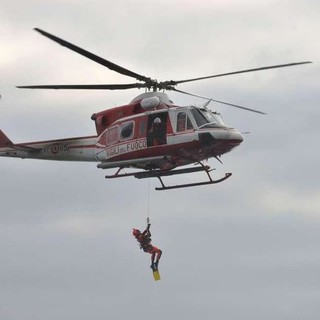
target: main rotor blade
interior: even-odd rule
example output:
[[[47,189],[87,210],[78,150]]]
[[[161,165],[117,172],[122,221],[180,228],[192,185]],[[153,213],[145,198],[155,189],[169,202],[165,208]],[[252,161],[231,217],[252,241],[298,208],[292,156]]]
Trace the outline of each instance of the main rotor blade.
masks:
[[[83,49],[64,40],[46,32],[38,28],[33,28],[41,34],[56,42],[65,47],[80,54],[112,70],[124,75],[135,78],[136,79],[142,81],[147,81],[151,79],[149,78],[131,71],[111,62],[98,56]]]
[[[267,113],[265,113],[261,111],[245,107],[238,105],[233,104],[210,98],[197,95],[186,92],[173,88],[172,90],[180,93],[196,97],[208,100],[222,104],[234,107],[239,108],[244,110],[253,112],[265,115]]]
[[[75,84],[69,85],[43,85],[21,86],[17,86],[17,88],[30,89],[79,89],[81,90],[85,89],[94,90],[121,90],[135,88],[143,88],[147,86],[144,84],[136,83],[132,83],[134,84],[104,84],[82,85],[73,85]]]
[[[269,66],[257,68],[249,69],[238,71],[226,73],[218,74],[210,76],[196,78],[183,80],[175,81],[173,80],[168,82],[172,85],[176,85],[182,83],[196,81],[206,79],[219,77],[237,74],[244,73],[253,72],[270,69],[281,68],[286,67],[295,66],[299,65],[312,63],[312,61],[304,61],[306,62],[301,62],[293,63],[278,65]]]

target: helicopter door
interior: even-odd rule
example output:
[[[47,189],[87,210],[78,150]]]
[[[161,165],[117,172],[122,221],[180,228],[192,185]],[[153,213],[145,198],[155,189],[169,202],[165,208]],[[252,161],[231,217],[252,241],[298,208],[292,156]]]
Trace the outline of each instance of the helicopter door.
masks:
[[[149,147],[154,146],[163,145],[167,143],[166,137],[167,131],[167,123],[168,113],[166,112],[161,112],[163,113],[158,113],[152,114],[148,116],[147,145]]]

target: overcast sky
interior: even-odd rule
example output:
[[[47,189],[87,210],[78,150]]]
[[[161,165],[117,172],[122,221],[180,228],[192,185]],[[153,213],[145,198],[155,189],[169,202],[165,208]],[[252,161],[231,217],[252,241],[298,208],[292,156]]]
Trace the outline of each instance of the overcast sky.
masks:
[[[96,134],[94,124],[90,117],[94,112],[125,104],[144,91],[136,89],[121,92],[41,91],[16,89],[15,85],[85,83],[126,83],[133,80],[117,74],[51,41],[31,29],[38,27],[133,71],[160,80],[177,80],[270,65],[312,60],[313,64],[194,82],[179,86],[182,90],[265,111],[265,116],[214,104],[210,107],[222,113],[226,123],[244,132],[251,132],[239,148],[222,157],[223,165],[211,159],[209,165],[216,168],[217,178],[230,171],[234,175],[222,184],[162,192],[153,191],[158,182],[130,179],[112,181],[104,180],[105,173],[93,163],[73,163],[0,158],[0,195],[1,203],[0,226],[0,318],[8,320],[43,320],[160,319],[317,320],[320,314],[320,188],[319,158],[320,80],[319,56],[320,2],[313,0],[281,1],[271,0],[214,0],[102,1],[48,0],[10,1],[0,0],[0,128],[15,142],[22,142]],[[150,256],[141,251],[131,233],[131,227],[144,228],[149,205],[154,244],[164,251],[160,265],[161,281],[154,282],[150,268]],[[196,98],[169,93],[177,105],[200,104],[205,102]],[[203,178],[198,173],[184,177],[175,177],[179,181]]]

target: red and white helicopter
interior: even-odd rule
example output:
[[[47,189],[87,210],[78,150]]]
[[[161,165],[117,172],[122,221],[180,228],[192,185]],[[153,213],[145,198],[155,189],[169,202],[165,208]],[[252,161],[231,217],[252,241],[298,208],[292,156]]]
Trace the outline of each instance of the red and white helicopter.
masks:
[[[212,78],[276,68],[286,67],[310,63],[309,61],[263,67],[183,80],[159,82],[151,78],[131,71],[87,51],[64,40],[35,27],[39,33],[60,44],[118,73],[134,78],[140,82],[127,84],[71,85],[43,85],[21,86],[17,88],[42,89],[85,89],[118,90],[137,88],[145,88],[146,92],[136,97],[127,105],[116,107],[93,114],[91,118],[95,123],[97,135],[93,136],[14,144],[0,129],[0,156],[49,160],[72,161],[93,161],[98,162],[98,168],[105,169],[118,168],[115,172],[105,178],[115,178],[133,176],[140,179],[154,177],[160,179],[161,185],[157,190],[162,190],[218,183],[230,177],[232,173],[227,173],[221,179],[213,180],[210,174],[210,167],[203,164],[204,160],[214,157],[220,162],[219,157],[241,144],[243,140],[242,134],[238,131],[225,125],[220,114],[207,109],[207,105],[212,101],[254,112],[265,114],[260,111],[208,98],[208,102],[203,107],[189,106],[176,106],[165,93],[160,91],[174,91],[193,96],[198,96],[176,89],[178,84]],[[204,171],[208,177],[207,181],[169,186],[164,185],[162,177],[166,176],[190,173]],[[126,168],[143,169],[129,173],[120,172]],[[197,165],[181,169],[180,167],[191,164]]]

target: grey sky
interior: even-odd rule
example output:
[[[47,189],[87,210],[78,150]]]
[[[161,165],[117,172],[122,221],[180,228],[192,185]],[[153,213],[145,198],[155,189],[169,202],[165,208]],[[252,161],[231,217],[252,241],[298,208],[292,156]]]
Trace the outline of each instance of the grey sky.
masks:
[[[133,179],[106,181],[103,172],[93,163],[66,163],[0,158],[0,193],[1,197],[0,232],[0,318],[8,320],[137,319],[151,317],[155,320],[164,319],[300,319],[317,320],[320,313],[320,250],[319,123],[319,55],[320,5],[318,1],[255,1],[251,0],[225,1],[144,1],[41,1],[31,0],[27,2],[2,0],[0,9],[0,128],[15,142],[51,139],[95,134],[94,124],[90,119],[91,114],[113,106],[125,104],[144,91],[102,92],[29,91],[16,89],[15,85],[71,83],[125,83],[129,80],[54,43],[31,29],[38,27],[138,73],[162,80],[176,80],[269,65],[311,60],[315,63],[309,65],[233,76],[180,85],[178,89],[266,111],[268,115],[264,116],[213,104],[212,108],[221,112],[226,122],[242,131],[250,131],[241,147],[222,158],[223,165],[210,160],[218,176],[230,171],[234,175],[223,184],[168,192],[154,192],[157,181],[138,181]],[[161,268],[162,281],[154,282],[149,267],[149,256],[141,252],[131,233],[131,227],[144,228],[148,204],[148,188],[150,188],[150,211],[154,244],[164,250]],[[169,95],[178,105],[203,104],[203,100],[174,93]],[[199,179],[201,175],[193,174],[191,178]]]

